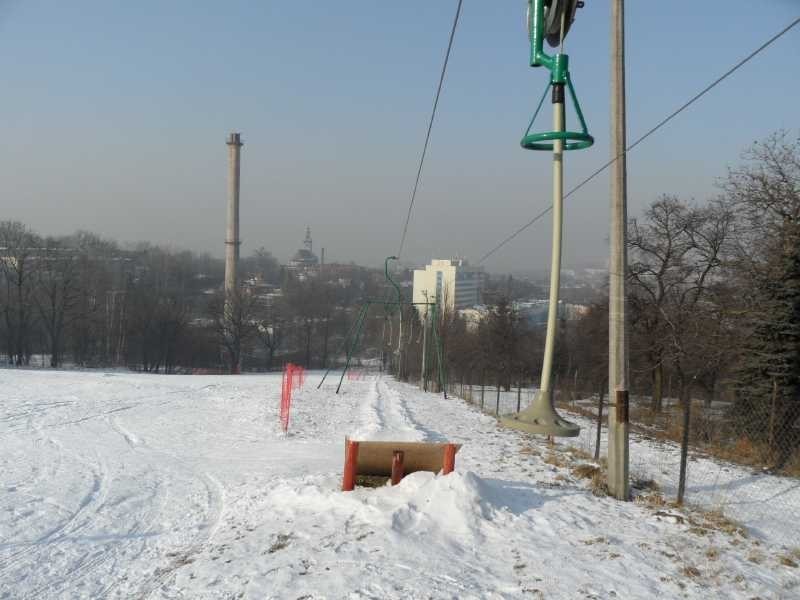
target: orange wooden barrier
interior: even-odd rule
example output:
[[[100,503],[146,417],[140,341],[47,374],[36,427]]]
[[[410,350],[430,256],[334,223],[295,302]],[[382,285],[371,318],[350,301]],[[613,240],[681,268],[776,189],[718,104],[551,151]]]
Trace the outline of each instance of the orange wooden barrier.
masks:
[[[346,446],[345,465],[343,477],[342,488],[343,491],[353,491],[355,484],[358,456],[359,442],[347,439],[346,442]]]

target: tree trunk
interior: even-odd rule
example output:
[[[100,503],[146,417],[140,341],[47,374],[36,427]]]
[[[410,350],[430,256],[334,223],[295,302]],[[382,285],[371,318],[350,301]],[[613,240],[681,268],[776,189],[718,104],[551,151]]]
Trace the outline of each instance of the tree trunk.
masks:
[[[327,369],[328,355],[329,329],[329,325],[330,315],[328,314],[325,318],[325,325],[323,335],[322,365],[320,366],[324,369]]]
[[[683,415],[680,464],[679,483],[677,501],[678,505],[684,503],[687,474],[688,452],[689,448],[691,413],[691,400],[690,387],[681,379],[679,382],[679,392],[683,411]]]
[[[312,327],[307,322],[306,327],[305,354],[305,366],[307,369],[311,369],[311,353],[312,331]]]
[[[659,357],[656,365],[653,370],[653,380],[652,391],[651,408],[652,412],[657,414],[661,412],[663,408],[663,365],[661,361],[661,357]]]
[[[497,382],[496,403],[496,416],[499,416],[500,392],[501,394],[501,381],[499,376],[498,375]]]
[[[605,389],[605,385],[601,385],[599,393],[598,413],[597,422],[597,427],[596,444],[594,456],[594,460],[599,460],[602,428],[603,412],[603,405]]]

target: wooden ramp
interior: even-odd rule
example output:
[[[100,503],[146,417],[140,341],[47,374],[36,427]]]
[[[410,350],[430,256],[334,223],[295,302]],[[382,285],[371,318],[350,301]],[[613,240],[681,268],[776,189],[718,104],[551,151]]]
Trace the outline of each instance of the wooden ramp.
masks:
[[[351,491],[355,486],[356,476],[383,476],[390,477],[393,485],[399,482],[404,475],[419,471],[427,471],[437,473],[441,471],[445,474],[452,472],[455,465],[455,456],[461,446],[461,444],[396,441],[358,441],[345,438],[345,463],[342,487],[343,491]]]

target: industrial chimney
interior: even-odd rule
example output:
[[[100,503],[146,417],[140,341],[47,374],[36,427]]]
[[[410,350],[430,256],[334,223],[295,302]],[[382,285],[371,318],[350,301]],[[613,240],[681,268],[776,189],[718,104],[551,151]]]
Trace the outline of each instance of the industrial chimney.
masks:
[[[240,182],[240,150],[242,145],[240,133],[231,133],[227,138],[228,154],[228,197],[227,224],[225,274],[225,296],[229,300],[236,291],[238,279],[237,274],[240,247],[239,230],[239,204]]]

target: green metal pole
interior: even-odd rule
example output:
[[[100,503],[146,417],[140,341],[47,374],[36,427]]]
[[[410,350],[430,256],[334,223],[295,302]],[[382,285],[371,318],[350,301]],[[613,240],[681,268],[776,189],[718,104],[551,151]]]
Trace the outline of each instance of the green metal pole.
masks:
[[[440,389],[443,392],[444,398],[447,398],[447,391],[445,382],[446,376],[446,372],[443,359],[443,355],[441,338],[439,334],[437,325],[438,323],[438,297],[434,306],[433,331],[436,349],[438,365],[438,377]]]
[[[353,352],[357,346],[363,325],[369,306],[369,302],[367,302],[362,309],[358,320],[358,324],[353,342],[348,351],[345,368],[342,372],[336,391],[336,395],[339,393],[345,374],[349,367]]]
[[[402,377],[403,359],[402,345],[403,335],[403,319],[402,296],[400,288],[396,282],[390,277],[388,269],[388,262],[391,260],[398,260],[398,256],[390,256],[385,259],[385,276],[395,289],[397,296],[397,300],[399,316],[399,326],[397,352],[397,369],[396,376],[399,381]]]
[[[359,312],[358,316],[353,322],[346,334],[337,350],[336,355],[338,356],[347,343],[355,329],[360,317],[362,308]],[[333,367],[331,365],[326,371],[317,387],[319,390]]]

